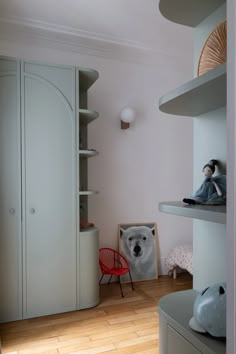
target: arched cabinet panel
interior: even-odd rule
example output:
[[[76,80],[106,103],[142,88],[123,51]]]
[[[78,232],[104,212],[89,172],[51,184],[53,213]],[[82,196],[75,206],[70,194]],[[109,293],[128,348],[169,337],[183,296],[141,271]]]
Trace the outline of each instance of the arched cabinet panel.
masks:
[[[22,286],[21,282],[22,276],[21,267],[21,199],[20,178],[21,174],[20,157],[20,116],[18,76],[19,72],[18,68],[19,64],[16,60],[4,59],[0,58],[0,164],[1,168],[0,179],[0,285],[0,321],[7,321],[22,318]]]
[[[75,139],[75,112],[66,99],[66,93],[64,94],[53,84],[39,76],[33,76],[23,73],[23,85],[22,90],[24,99],[22,108],[23,116],[23,153],[24,177],[25,183],[23,187],[24,195],[23,213],[25,222],[24,229],[24,256],[25,260],[24,277],[24,313],[26,317],[47,313],[53,313],[72,310],[76,309],[76,189],[75,170],[76,162]],[[75,86],[69,75],[66,79],[71,86]],[[61,73],[57,70],[57,76]],[[41,66],[42,72],[45,67]]]

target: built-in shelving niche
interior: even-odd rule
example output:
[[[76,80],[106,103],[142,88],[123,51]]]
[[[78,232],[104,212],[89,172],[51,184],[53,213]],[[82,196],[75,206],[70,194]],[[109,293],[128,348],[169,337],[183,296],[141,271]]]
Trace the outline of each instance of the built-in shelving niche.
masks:
[[[189,321],[192,315],[193,303],[197,293],[193,290],[170,294],[162,298],[159,303],[160,333],[160,339],[161,343],[160,350],[161,354],[167,352],[171,334],[174,328],[175,335],[171,339],[178,337],[177,347],[172,347],[171,352],[186,353],[192,352],[226,354],[226,346],[225,342],[216,338],[194,332],[189,327]],[[161,111],[169,114],[190,117],[198,117],[201,119],[202,114],[222,108],[226,106],[226,65],[223,64],[201,76],[196,78],[164,95],[159,101],[159,107]],[[224,0],[159,0],[159,8],[162,15],[172,22],[192,27],[196,27],[204,20],[227,1]],[[221,224],[226,224],[226,206],[193,205],[189,205],[179,201],[169,201],[159,203],[159,210],[166,213],[208,221]]]

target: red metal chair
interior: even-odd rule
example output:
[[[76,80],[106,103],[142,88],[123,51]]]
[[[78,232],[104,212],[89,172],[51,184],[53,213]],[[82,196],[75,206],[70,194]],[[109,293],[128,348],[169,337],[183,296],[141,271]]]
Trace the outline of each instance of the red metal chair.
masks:
[[[122,297],[124,297],[120,280],[120,276],[129,273],[132,289],[133,290],[134,290],[130,269],[128,262],[122,254],[115,250],[110,248],[102,248],[100,249],[99,250],[99,263],[102,274],[99,284],[100,284],[102,280],[104,275],[110,275],[110,278],[108,282],[109,285],[113,275],[115,275],[119,277],[119,281],[121,293]]]

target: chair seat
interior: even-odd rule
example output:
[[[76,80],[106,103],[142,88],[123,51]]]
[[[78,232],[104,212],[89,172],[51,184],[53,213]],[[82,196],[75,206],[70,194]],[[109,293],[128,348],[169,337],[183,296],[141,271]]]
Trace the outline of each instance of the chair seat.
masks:
[[[110,274],[115,275],[119,276],[117,275],[122,275],[126,274],[129,270],[129,268],[110,268],[109,271],[104,271],[103,269],[104,274]]]

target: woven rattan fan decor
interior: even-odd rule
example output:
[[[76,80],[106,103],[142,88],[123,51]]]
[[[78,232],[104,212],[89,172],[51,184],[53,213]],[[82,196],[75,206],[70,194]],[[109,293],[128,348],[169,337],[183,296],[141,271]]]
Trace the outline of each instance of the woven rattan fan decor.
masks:
[[[227,24],[225,20],[216,27],[211,33],[207,39],[202,50],[199,60],[198,67],[198,76],[203,74],[214,68],[220,64],[226,63],[227,34]]]

